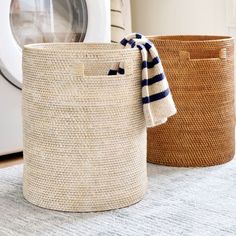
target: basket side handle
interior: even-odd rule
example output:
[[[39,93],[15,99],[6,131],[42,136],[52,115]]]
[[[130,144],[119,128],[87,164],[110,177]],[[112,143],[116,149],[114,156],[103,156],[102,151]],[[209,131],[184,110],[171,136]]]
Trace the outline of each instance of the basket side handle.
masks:
[[[133,60],[126,60],[122,62],[110,62],[111,66],[113,64],[117,64],[117,63],[121,65],[124,69],[124,74],[120,76],[129,76],[133,74]],[[85,74],[85,67],[88,62],[85,62],[87,63],[82,62],[78,62],[77,64],[73,66],[73,73],[78,76],[83,77],[90,77],[97,76],[96,74],[92,75],[89,75],[89,76]],[[108,73],[111,68],[108,68],[107,70],[107,74],[102,75],[102,77],[107,76],[111,77],[110,78],[118,75],[108,75]],[[94,62],[97,65],[103,63],[101,62]],[[91,62],[89,62],[89,63],[93,63]]]
[[[226,48],[223,48],[219,50],[218,57],[202,58],[191,58],[191,53],[188,51],[179,51],[179,57],[180,61],[184,62],[185,61],[191,61],[208,60],[225,60],[227,57],[227,52]]]

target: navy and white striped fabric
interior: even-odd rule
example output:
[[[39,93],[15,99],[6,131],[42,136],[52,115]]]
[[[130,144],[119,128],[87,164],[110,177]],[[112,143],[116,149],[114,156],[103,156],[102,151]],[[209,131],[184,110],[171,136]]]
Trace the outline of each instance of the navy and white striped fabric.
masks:
[[[138,33],[132,33],[124,38],[120,43],[126,48],[129,47],[133,48],[135,47],[139,48],[142,56],[142,62],[141,66],[142,72],[142,97],[143,109],[147,127],[153,127],[161,124],[166,122],[168,118],[176,113],[176,109],[162,65],[157,50],[153,44],[147,38],[142,35]],[[118,64],[118,68],[115,64],[113,68],[111,68],[108,74],[111,75],[124,74],[125,72],[123,63]]]

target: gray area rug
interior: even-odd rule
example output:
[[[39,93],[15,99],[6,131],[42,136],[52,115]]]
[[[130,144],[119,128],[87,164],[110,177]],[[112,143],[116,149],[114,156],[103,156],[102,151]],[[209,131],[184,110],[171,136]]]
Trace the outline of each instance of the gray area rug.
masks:
[[[0,236],[56,235],[58,236],[83,235],[100,235],[104,236],[111,235],[132,235],[136,236],[143,235],[174,236],[182,235],[187,236],[193,235],[200,236],[221,236],[236,235],[236,159],[229,163],[219,166],[207,168],[176,168],[166,167],[148,164],[149,186],[148,191],[143,201],[137,204],[127,208],[99,213],[66,213],[48,210],[43,209],[32,205],[25,200],[22,195],[22,166],[12,167],[0,170]]]

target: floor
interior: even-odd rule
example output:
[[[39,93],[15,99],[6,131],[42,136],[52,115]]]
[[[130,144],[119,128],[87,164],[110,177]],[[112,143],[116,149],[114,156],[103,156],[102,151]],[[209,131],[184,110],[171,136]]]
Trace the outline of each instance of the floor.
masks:
[[[10,154],[11,155],[0,156],[0,168],[4,168],[12,166],[23,163],[23,154],[21,151],[20,153]]]
[[[47,236],[51,235],[70,236],[81,235],[86,236],[97,235],[108,236],[138,236],[142,235],[175,236],[197,236],[201,235],[208,236],[236,236],[236,190],[235,186],[236,180],[236,158],[230,162],[223,165],[205,168],[177,168],[148,164],[148,189],[142,201],[129,207],[117,210],[95,213],[72,213],[49,210],[41,208],[29,203],[22,194],[23,166],[18,165],[0,170],[0,236],[24,236],[28,235],[39,236]],[[46,190],[44,199],[51,200],[47,198],[54,195],[54,191]],[[64,187],[65,182],[59,181],[60,185]],[[36,186],[41,182],[35,181]],[[75,191],[77,195],[80,191]]]

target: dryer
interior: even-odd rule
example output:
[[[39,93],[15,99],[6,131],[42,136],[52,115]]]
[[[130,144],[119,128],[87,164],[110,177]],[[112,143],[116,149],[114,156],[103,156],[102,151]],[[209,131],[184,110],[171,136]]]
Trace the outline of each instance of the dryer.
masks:
[[[110,42],[110,0],[100,0],[98,1],[90,0],[5,0],[0,2],[0,26],[1,30],[0,41],[0,155],[22,151],[21,102],[22,72],[22,48],[24,44],[32,43],[49,42]]]

